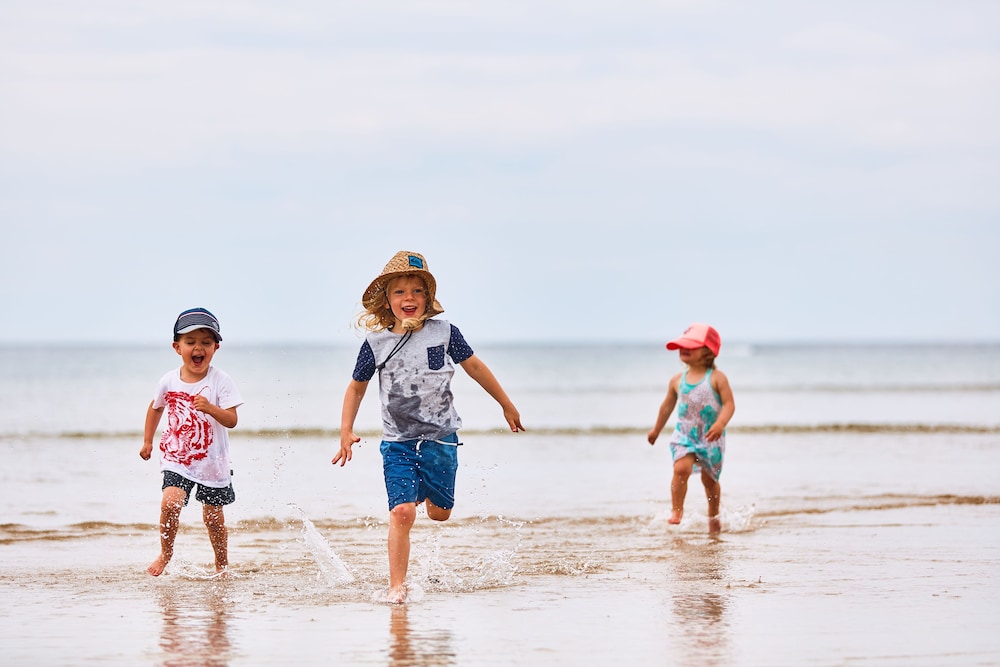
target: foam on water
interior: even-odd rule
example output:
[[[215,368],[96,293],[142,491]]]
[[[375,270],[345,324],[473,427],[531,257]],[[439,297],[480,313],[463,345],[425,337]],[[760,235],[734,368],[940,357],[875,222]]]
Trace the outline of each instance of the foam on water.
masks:
[[[456,527],[439,526],[426,539],[414,544],[411,559],[411,580],[422,582],[433,589],[454,592],[464,592],[512,585],[517,569],[514,561],[522,542],[521,531],[523,523],[506,520],[502,517],[490,517],[482,516],[476,524]],[[454,561],[456,554],[450,552],[447,558],[442,556],[442,537],[446,531],[453,533],[477,533],[480,528],[513,530],[514,543],[512,547],[490,550],[470,558],[463,564],[452,566],[447,561]]]
[[[185,579],[194,580],[206,580],[221,579],[229,577],[240,577],[241,575],[231,570],[226,570],[222,572],[218,572],[213,569],[209,569],[198,566],[188,561],[175,559],[170,565],[170,572]]]
[[[754,520],[757,508],[752,504],[729,509],[721,507],[719,515],[722,523],[722,533],[742,533],[754,530],[758,526]],[[686,510],[680,524],[670,526],[671,531],[686,533],[705,533],[708,529],[708,518],[707,514]],[[656,514],[646,527],[646,531],[660,531],[667,521],[671,512],[667,511]]]

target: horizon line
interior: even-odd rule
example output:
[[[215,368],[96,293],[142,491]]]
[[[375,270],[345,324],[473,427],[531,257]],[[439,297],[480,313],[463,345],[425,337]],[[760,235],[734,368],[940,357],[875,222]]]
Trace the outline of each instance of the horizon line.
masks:
[[[804,338],[783,338],[736,340],[724,342],[724,347],[743,346],[924,346],[934,345],[985,346],[1000,346],[1000,338],[970,338],[961,340],[938,338]],[[666,340],[652,339],[595,338],[591,339],[530,339],[480,340],[477,345],[486,346],[563,346],[586,345],[664,345]],[[170,339],[163,341],[143,340],[123,341],[54,339],[36,340],[0,340],[0,347],[152,347],[171,343]],[[332,347],[353,346],[363,341],[363,337],[359,337],[356,341],[337,339],[320,340],[316,339],[281,340],[267,339],[232,341],[223,341],[226,347],[268,347],[279,346]]]

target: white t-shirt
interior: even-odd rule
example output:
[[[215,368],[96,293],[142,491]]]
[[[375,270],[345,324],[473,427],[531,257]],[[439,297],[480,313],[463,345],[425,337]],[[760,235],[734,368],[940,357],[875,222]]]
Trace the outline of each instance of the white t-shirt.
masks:
[[[420,329],[407,338],[389,331],[369,332],[359,354],[352,378],[358,382],[368,382],[378,371],[382,407],[383,430],[382,439],[388,441],[402,441],[414,439],[436,440],[460,430],[462,422],[454,407],[451,381],[456,366],[474,355],[458,328],[444,320],[427,319]],[[378,363],[385,363],[382,372],[378,370]]]
[[[153,409],[165,408],[167,422],[163,427],[160,444],[160,471],[173,471],[206,487],[226,488],[231,482],[231,466],[229,452],[228,430],[212,417],[194,408],[194,396],[201,394],[213,404],[225,409],[240,406],[243,401],[230,376],[215,367],[210,367],[206,377],[194,384],[181,381],[179,368],[167,373],[159,380],[153,400]]]

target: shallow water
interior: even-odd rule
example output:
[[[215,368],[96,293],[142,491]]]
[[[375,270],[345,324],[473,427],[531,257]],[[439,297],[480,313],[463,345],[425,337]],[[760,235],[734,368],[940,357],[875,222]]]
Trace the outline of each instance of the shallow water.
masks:
[[[1000,382],[995,349],[970,351],[980,364],[956,369],[920,351],[874,349],[856,353],[765,349],[726,361],[738,403],[723,474],[722,535],[708,537],[702,489],[692,480],[681,526],[667,526],[670,464],[666,442],[650,448],[644,438],[662,395],[667,369],[634,350],[615,362],[607,348],[493,351],[490,363],[519,403],[528,433],[503,434],[495,406],[476,388],[455,384],[465,422],[454,518],[439,525],[420,515],[413,533],[410,603],[385,605],[387,511],[377,444],[377,401],[370,403],[365,438],[346,469],[329,465],[337,443],[334,424],[351,355],[228,349],[217,360],[239,380],[248,403],[232,436],[237,502],[227,508],[232,578],[213,577],[212,554],[197,506],[185,508],[174,560],[159,579],[144,574],[158,548],[155,525],[160,494],[157,465],[138,458],[141,417],[164,358],[146,349],[100,365],[62,350],[0,355],[0,457],[0,664],[63,665],[473,665],[985,665],[1000,664],[1000,422]],[[860,355],[878,372],[858,375],[845,360]],[[50,396],[59,410],[39,408],[39,396]],[[43,366],[34,376],[18,365],[30,362]]]
[[[386,513],[376,448],[364,446],[345,470],[328,465],[333,440],[264,438],[238,441],[247,465],[237,480],[238,502],[229,508],[233,579],[211,578],[211,551],[196,508],[187,508],[169,575],[154,580],[143,572],[157,549],[154,523],[158,499],[155,466],[132,456],[135,442],[127,438],[91,443],[89,457],[72,438],[0,443],[5,460],[19,463],[5,469],[0,551],[3,558],[0,662],[7,664],[326,664],[390,665],[593,664],[779,664],[977,665],[1000,661],[997,596],[1000,592],[999,498],[1000,452],[995,434],[751,434],[740,437],[723,473],[725,531],[717,539],[707,536],[701,489],[692,484],[684,524],[667,527],[667,450],[622,435],[537,437],[527,434],[475,437],[461,451],[459,502],[452,521],[437,525],[421,515],[414,530],[410,578],[418,594],[403,609],[384,604]],[[113,466],[117,484],[92,484],[96,476],[53,465],[75,457]],[[348,568],[353,581],[341,582],[325,568],[324,546]],[[977,466],[940,465],[941,450]],[[302,516],[309,518],[322,542],[311,540]]]

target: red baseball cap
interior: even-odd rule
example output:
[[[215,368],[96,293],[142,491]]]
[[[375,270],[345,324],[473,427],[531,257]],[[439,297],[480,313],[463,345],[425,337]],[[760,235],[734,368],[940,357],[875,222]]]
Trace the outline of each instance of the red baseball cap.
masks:
[[[707,324],[701,323],[694,323],[687,328],[681,336],[670,341],[666,345],[667,350],[675,350],[680,348],[689,349],[696,349],[702,347],[707,347],[714,355],[718,355],[721,344],[721,338],[717,330]]]

